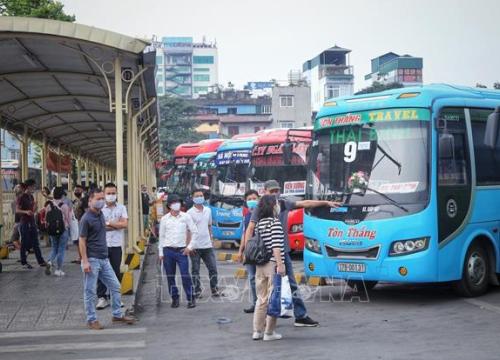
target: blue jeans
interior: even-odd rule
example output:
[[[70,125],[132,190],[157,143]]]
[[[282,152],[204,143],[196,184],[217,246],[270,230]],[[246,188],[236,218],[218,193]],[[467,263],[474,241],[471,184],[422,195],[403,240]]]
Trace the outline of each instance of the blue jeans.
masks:
[[[294,315],[295,319],[301,319],[307,317],[307,311],[304,303],[301,297],[296,280],[294,275],[292,261],[289,252],[285,252],[284,263],[285,261],[286,275],[288,276],[292,293],[292,297],[294,310]]]
[[[256,265],[252,265],[248,264],[244,266],[246,266],[246,270],[248,275],[248,278],[252,296],[252,302],[253,306],[255,306],[257,299],[256,286],[255,281],[256,269]]]
[[[202,259],[208,270],[211,292],[216,291],[218,287],[218,276],[215,253],[211,247],[206,249],[196,249],[194,254],[191,257],[191,272],[195,293],[201,293],[200,270],[200,265]]]
[[[97,297],[96,293],[97,283],[98,279],[103,282],[110,292],[111,296],[112,316],[121,318],[123,315],[121,309],[121,301],[120,284],[108,259],[88,258],[92,270],[88,273],[84,273],[84,302],[87,320],[88,322],[96,320],[96,301]]]
[[[61,270],[62,268],[66,247],[69,237],[69,231],[67,228],[62,234],[58,236],[54,236],[50,235],[49,237],[52,249],[48,261],[52,262],[56,260],[56,269]]]
[[[193,301],[193,293],[191,277],[189,271],[189,262],[188,257],[182,253],[185,248],[175,248],[163,247],[163,253],[164,259],[163,259],[165,271],[167,276],[168,288],[172,299],[179,299],[179,291],[176,285],[176,268],[178,264],[181,273],[182,283],[188,301]]]

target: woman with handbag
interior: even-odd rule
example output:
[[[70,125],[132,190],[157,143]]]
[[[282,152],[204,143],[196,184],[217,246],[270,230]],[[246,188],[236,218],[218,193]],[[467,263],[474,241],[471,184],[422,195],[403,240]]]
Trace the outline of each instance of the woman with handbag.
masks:
[[[279,211],[275,195],[264,195],[258,203],[259,219],[256,229],[256,236],[259,236],[268,253],[267,261],[256,266],[256,282],[257,300],[253,320],[253,340],[258,340],[262,339],[265,341],[280,340],[282,336],[274,331],[276,326],[277,318],[267,315],[267,311],[268,301],[273,289],[273,279],[276,272],[285,276],[284,253],[284,235],[281,223],[278,219]]]

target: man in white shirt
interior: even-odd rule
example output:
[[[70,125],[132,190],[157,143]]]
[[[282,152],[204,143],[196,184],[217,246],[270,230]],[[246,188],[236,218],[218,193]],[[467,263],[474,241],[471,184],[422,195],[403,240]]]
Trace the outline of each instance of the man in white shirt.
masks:
[[[195,293],[195,297],[201,298],[200,264],[202,259],[208,271],[212,296],[217,297],[221,295],[218,289],[218,276],[216,262],[216,257],[213,249],[212,236],[212,218],[210,209],[204,206],[205,198],[202,190],[193,190],[192,197],[194,205],[186,214],[190,215],[198,231],[197,237],[193,239],[194,245],[193,247],[194,251],[191,255],[191,271]]]
[[[179,291],[176,285],[175,277],[177,264],[181,273],[183,288],[187,297],[188,304],[188,308],[195,308],[195,299],[193,295],[191,277],[189,271],[189,262],[188,255],[192,254],[193,246],[191,239],[196,239],[198,231],[190,216],[185,213],[180,211],[181,203],[179,196],[172,194],[168,196],[167,203],[170,212],[161,218],[160,222],[159,237],[159,252],[160,260],[163,261],[168,283],[169,291],[172,298],[171,308],[175,308],[179,307]]]
[[[120,269],[122,258],[122,249],[124,242],[124,232],[128,224],[128,218],[127,211],[125,206],[117,203],[117,190],[116,185],[112,183],[109,183],[105,185],[104,191],[106,203],[102,210],[106,224],[106,238],[108,250],[108,255],[110,263],[116,275],[117,279],[121,282],[121,273]],[[98,300],[96,309],[100,310],[105,308],[110,305],[106,287],[99,279],[97,287],[97,292]]]

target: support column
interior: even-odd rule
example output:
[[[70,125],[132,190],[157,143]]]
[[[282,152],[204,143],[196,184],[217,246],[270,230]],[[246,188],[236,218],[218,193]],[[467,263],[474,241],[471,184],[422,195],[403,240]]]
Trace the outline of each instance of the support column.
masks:
[[[136,238],[136,234],[134,226],[134,217],[135,205],[134,201],[135,197],[134,195],[135,191],[134,180],[134,153],[133,144],[134,140],[133,135],[133,128],[134,126],[131,111],[128,111],[127,116],[127,179],[128,185],[127,190],[128,206],[129,214],[127,246],[127,253],[133,253],[134,242]]]
[[[114,61],[115,81],[115,109],[116,137],[115,141],[116,145],[116,162],[117,182],[118,202],[124,205],[124,175],[123,152],[123,133],[124,129],[123,122],[123,103],[122,105],[123,98],[122,89],[121,60],[118,55]]]
[[[77,181],[76,179],[77,185],[81,185],[81,159],[79,155],[76,161]]]
[[[90,160],[86,159],[84,164],[85,176],[85,185],[88,189],[90,182],[90,176],[89,171],[90,173],[89,165],[89,161]]]
[[[23,139],[21,145],[21,163],[20,167],[21,171],[21,181],[23,181],[27,180],[29,176],[28,163],[28,152],[29,146],[28,129],[26,125],[24,126],[24,130]]]
[[[58,147],[58,151],[57,149],[58,154],[57,161],[57,171],[56,186],[61,186],[61,178],[62,174],[61,173],[61,148],[59,144]]]
[[[48,152],[47,139],[45,135],[44,134],[42,142],[41,157],[41,187],[42,189],[47,186],[47,162]]]

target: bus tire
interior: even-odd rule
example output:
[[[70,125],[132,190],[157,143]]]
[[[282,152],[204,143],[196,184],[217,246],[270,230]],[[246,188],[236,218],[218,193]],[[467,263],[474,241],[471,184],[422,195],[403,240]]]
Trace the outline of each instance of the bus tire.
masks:
[[[357,291],[359,291],[365,288],[368,291],[372,290],[377,284],[379,282],[375,281],[371,281],[355,280],[347,280],[347,285],[352,289],[357,289]]]
[[[488,289],[489,285],[490,263],[488,255],[484,247],[480,243],[475,242],[468,249],[464,262],[461,280],[454,283],[454,289],[460,296],[467,297],[475,297],[484,294]]]

